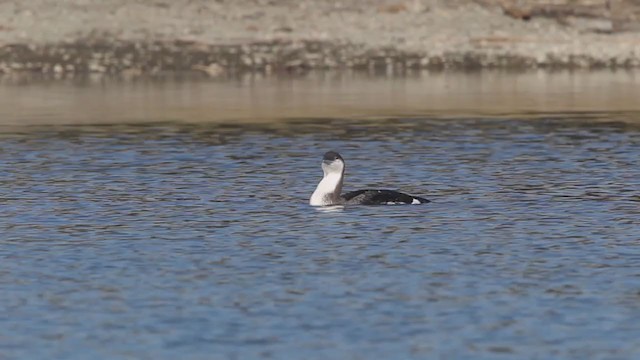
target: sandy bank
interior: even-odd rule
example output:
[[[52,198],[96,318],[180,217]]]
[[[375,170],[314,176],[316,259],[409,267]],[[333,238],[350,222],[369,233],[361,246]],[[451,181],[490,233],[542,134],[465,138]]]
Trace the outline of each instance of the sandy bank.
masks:
[[[192,1],[182,0],[112,1],[92,0],[25,0],[0,3],[0,73],[27,72],[66,74],[102,73],[135,75],[172,71],[198,71],[211,75],[249,71],[273,72],[341,68],[402,72],[409,69],[578,67],[582,68],[601,67],[621,68],[640,67],[640,33],[634,31],[634,6],[630,0],[624,21],[618,21],[622,0],[612,9],[608,1],[581,0],[568,7],[561,0],[542,2],[524,1],[460,0],[448,1],[426,0],[244,0]]]

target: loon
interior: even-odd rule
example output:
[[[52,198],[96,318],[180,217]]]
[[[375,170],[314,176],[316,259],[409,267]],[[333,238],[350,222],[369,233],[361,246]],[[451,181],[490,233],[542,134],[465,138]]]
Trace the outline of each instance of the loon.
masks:
[[[423,204],[431,201],[420,197],[414,196],[391,190],[374,190],[368,189],[349,192],[341,195],[344,177],[345,167],[344,159],[336,152],[330,151],[324,154],[322,165],[324,176],[313,193],[310,199],[309,204],[313,206],[352,205],[375,205],[398,204]]]

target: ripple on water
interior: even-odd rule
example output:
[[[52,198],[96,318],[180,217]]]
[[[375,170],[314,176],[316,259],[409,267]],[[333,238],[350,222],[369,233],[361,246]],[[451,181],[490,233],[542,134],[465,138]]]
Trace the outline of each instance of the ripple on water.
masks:
[[[493,357],[633,358],[639,355],[640,313],[639,171],[640,137],[637,128],[628,125],[572,120],[472,120],[394,119],[386,121],[310,121],[246,126],[182,125],[42,127],[3,136],[0,142],[0,199],[3,215],[0,221],[0,327],[6,331],[0,339],[0,354],[10,358],[110,356],[205,358],[217,353],[224,357],[370,358]],[[321,175],[319,157],[329,149],[341,151],[347,162],[346,190],[368,187],[393,187],[434,200],[425,206],[309,208],[307,201]]]

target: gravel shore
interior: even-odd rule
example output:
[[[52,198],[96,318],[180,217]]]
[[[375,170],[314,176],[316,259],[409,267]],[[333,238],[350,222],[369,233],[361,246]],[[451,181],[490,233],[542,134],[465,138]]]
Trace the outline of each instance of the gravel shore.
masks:
[[[0,73],[29,72],[67,75],[93,73],[132,75],[152,74],[170,71],[195,71],[214,76],[248,71],[273,72],[292,72],[316,69],[346,68],[401,73],[410,69],[526,68],[625,68],[640,67],[640,34],[635,27],[636,10],[640,7],[635,0],[619,0],[612,6],[609,1],[580,0],[576,1],[406,0],[220,0],[216,1],[194,0],[58,0],[0,1]]]

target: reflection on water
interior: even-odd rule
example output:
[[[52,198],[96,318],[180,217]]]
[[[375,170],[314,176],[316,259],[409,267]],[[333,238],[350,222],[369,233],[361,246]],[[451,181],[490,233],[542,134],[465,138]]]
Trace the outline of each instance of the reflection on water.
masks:
[[[498,356],[553,358],[636,358],[639,354],[640,243],[637,236],[640,223],[640,131],[636,125],[578,119],[499,120],[407,118],[375,121],[311,120],[251,125],[169,124],[16,128],[0,137],[0,329],[0,357],[21,358],[135,357],[139,358],[267,358],[494,358]],[[337,211],[321,211],[306,204],[321,175],[319,164],[324,151],[339,150],[347,161],[346,191],[367,187],[389,187],[426,196],[434,202],[424,206],[346,207]]]
[[[335,212],[340,212],[344,211],[345,207],[346,206],[340,205],[334,205],[332,206],[316,207],[315,209],[320,212],[332,213]]]
[[[602,71],[598,72],[568,71],[559,72],[537,71],[518,73],[499,71],[483,71],[470,73],[424,72],[401,77],[363,76],[358,74],[323,72],[288,78],[261,77],[256,75],[230,79],[207,80],[199,79],[143,79],[136,81],[120,81],[101,77],[50,82],[32,81],[6,76],[0,78],[0,125],[51,124],[80,124],[175,121],[191,123],[239,121],[246,122],[271,122],[277,119],[314,118],[363,118],[433,116],[457,117],[470,115],[531,116],[564,113],[598,113],[621,120],[637,122],[640,105],[636,98],[640,90],[640,73],[636,71]]]

